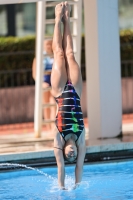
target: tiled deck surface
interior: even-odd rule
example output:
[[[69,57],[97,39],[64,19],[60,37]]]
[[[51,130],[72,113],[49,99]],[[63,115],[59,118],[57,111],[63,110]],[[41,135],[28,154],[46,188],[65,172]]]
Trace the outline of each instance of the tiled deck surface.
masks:
[[[39,158],[53,156],[53,136],[49,131],[44,128],[43,127],[42,137],[40,138],[36,138],[34,137],[33,128],[33,124],[29,122],[28,126],[25,124],[21,124],[4,126],[0,127],[0,162],[8,161],[9,159],[12,160],[36,158]],[[122,119],[123,127],[123,137],[121,138],[108,139],[100,140],[89,140],[89,129],[87,121],[87,119],[84,119],[86,131],[86,137],[87,153],[110,151],[116,150],[114,151],[120,150],[133,149],[133,114],[131,115],[123,115],[123,121]]]

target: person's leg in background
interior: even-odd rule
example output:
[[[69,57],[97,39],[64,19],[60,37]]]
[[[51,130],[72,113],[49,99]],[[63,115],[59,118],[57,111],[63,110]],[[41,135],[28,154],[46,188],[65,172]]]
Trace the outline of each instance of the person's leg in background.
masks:
[[[49,91],[44,92],[43,90],[43,104],[46,104],[50,102],[50,100],[51,92]],[[43,108],[43,119],[45,120],[50,119],[50,109],[48,106],[47,108]],[[43,82],[43,89],[45,89],[51,86],[46,82]],[[52,129],[51,128],[50,124],[45,124],[45,126],[47,129],[48,130]]]

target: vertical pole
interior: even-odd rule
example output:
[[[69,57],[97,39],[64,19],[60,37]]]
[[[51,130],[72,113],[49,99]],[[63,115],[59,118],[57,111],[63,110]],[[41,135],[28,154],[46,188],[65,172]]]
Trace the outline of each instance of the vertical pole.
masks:
[[[16,20],[15,5],[13,4],[8,4],[7,6],[6,4],[7,14],[7,21],[8,31],[7,36],[16,36]]]
[[[120,52],[119,35],[118,12],[118,0],[84,0],[85,22],[85,39],[86,61],[86,66],[87,88],[87,102],[89,118],[89,136],[91,139],[109,137],[115,137],[121,134],[122,128],[122,114],[121,91],[120,63]]]
[[[74,43],[74,50],[76,53],[75,55],[77,63],[78,63],[80,67],[81,63],[81,36],[82,28],[81,24],[82,20],[82,0],[74,0],[75,4],[74,3],[73,16],[76,20],[73,23],[73,33],[75,37],[74,38],[73,45]]]
[[[36,32],[36,76],[35,93],[35,102],[34,119],[34,129],[35,137],[39,137],[41,136],[42,120],[42,90],[43,66],[43,43],[45,30],[44,25],[44,20],[45,14],[44,16],[45,8],[45,3],[44,1],[41,1],[37,2],[37,15]]]

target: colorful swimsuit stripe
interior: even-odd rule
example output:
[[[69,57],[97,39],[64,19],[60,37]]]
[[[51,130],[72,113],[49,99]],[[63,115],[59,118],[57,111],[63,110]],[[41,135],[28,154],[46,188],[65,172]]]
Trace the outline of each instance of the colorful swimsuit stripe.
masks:
[[[58,105],[58,112],[56,118],[56,125],[60,133],[64,139],[65,140],[66,135],[71,134],[69,133],[74,134],[77,136],[77,141],[84,128],[83,117],[83,116],[80,104],[80,99],[73,86],[71,82],[69,81],[67,81],[63,92],[59,97],[55,98],[56,101]]]

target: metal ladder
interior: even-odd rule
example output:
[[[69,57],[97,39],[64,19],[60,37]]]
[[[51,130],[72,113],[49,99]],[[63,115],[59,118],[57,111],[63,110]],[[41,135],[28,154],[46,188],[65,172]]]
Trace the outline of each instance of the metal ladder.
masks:
[[[56,105],[56,103],[52,104],[54,103],[44,103],[46,104],[42,104],[42,110],[50,107],[55,107]],[[42,119],[42,125],[51,124],[49,123],[54,123],[55,120],[53,119]],[[51,87],[50,86],[47,88],[42,88],[43,92],[42,90],[43,93],[49,91],[51,91]],[[46,73],[44,70],[44,74],[46,75],[50,75],[51,74],[51,70],[48,70]]]
[[[72,15],[70,18],[70,21],[72,25],[72,29],[73,45],[75,58],[77,62],[79,65],[80,67],[81,53],[81,35],[82,25],[81,27],[82,21],[82,0],[72,0],[70,1],[68,0],[68,3],[71,5]],[[61,1],[53,1],[51,2],[46,0],[45,4],[44,13],[46,13],[46,9],[49,8],[55,7],[58,3],[61,3]],[[44,16],[44,29],[45,31],[45,26],[49,24],[53,24],[54,27],[55,19],[46,19],[46,16]],[[43,104],[41,105],[41,109],[44,109],[53,106],[55,106],[55,104],[46,103],[48,104]],[[52,119],[52,120],[45,119],[43,120],[42,121],[42,125],[48,124],[51,123],[52,123],[56,120]],[[45,89],[44,88],[42,92],[50,91],[51,89],[51,87]],[[40,137],[41,135],[40,131],[37,132],[39,133],[35,134],[35,137]],[[49,74],[51,73],[50,69],[49,71],[45,71],[44,74]],[[44,41],[46,39],[52,39],[52,37],[44,37]],[[41,128],[40,129],[41,131]]]

